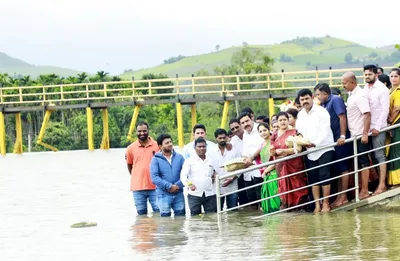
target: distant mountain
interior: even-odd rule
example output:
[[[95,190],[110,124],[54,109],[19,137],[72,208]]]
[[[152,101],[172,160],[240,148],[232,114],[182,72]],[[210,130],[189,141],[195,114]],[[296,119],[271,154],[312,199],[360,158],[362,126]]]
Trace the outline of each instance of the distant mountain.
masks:
[[[18,59],[12,57],[4,53],[0,52],[0,73],[6,73],[11,76],[16,75],[29,75],[32,77],[36,77],[42,74],[51,74],[53,73],[65,77],[75,75],[80,72],[74,70],[63,68],[51,66],[39,66],[33,65]]]
[[[385,66],[390,66],[400,61],[400,52],[393,47],[371,48],[352,42],[328,36],[323,37],[299,37],[295,39],[272,45],[248,45],[248,48],[255,50],[261,50],[273,57],[275,61],[274,70],[279,72],[282,68],[286,71],[312,70],[317,67],[320,69],[328,69],[330,66],[335,69],[360,67],[368,62]],[[174,78],[177,73],[182,77],[194,74],[201,69],[209,70],[211,74],[214,67],[224,65],[229,65],[233,54],[242,48],[242,46],[235,46],[205,54],[192,56],[179,56],[164,60],[164,64],[136,71],[128,70],[120,76],[125,79],[131,79],[131,77],[140,78],[143,74],[152,73],[162,73]],[[215,46],[219,49],[219,45]],[[171,63],[168,61],[175,61]]]

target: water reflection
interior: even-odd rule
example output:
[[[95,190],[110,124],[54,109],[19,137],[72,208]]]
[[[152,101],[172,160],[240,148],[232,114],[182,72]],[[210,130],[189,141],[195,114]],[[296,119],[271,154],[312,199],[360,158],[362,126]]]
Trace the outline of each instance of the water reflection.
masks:
[[[132,248],[140,252],[145,253],[150,253],[154,250],[164,247],[176,247],[181,245],[185,245],[188,239],[184,228],[185,226],[186,219],[183,217],[162,218],[157,216],[151,217],[136,217],[135,223],[131,226],[132,234]]]

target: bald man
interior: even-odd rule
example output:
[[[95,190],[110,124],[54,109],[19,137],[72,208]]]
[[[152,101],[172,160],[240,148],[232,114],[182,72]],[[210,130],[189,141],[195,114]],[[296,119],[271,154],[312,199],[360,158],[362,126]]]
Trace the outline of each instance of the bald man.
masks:
[[[347,117],[348,127],[352,137],[362,135],[362,139],[357,141],[357,152],[361,153],[369,151],[368,138],[368,134],[370,129],[371,119],[370,107],[366,92],[358,86],[356,77],[353,72],[348,72],[343,75],[341,80],[344,88],[349,94],[347,102]],[[361,200],[369,196],[368,188],[369,174],[369,169],[361,171],[361,188],[359,196]],[[364,168],[370,165],[369,159],[367,154],[357,156],[359,168]]]

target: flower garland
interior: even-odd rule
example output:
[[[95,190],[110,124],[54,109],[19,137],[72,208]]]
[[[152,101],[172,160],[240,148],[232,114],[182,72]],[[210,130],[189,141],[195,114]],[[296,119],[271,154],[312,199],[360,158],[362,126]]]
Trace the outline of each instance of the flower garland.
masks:
[[[276,106],[279,108],[281,112],[285,112],[289,109],[293,108],[297,108],[294,105],[294,101],[288,100],[286,100],[286,101],[282,103],[283,104]]]

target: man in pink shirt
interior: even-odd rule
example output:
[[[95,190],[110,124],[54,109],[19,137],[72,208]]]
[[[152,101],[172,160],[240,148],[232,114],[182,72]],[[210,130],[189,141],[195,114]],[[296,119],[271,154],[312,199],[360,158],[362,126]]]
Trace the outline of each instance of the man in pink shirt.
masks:
[[[368,98],[371,112],[371,130],[372,136],[371,140],[373,149],[381,147],[385,145],[386,136],[386,132],[380,132],[383,128],[387,127],[387,120],[389,112],[389,90],[378,78],[378,71],[376,65],[366,65],[364,68],[364,73],[366,84],[364,88]],[[386,165],[385,148],[374,151],[376,161],[380,164],[379,168],[380,172],[379,184],[373,195],[378,195],[386,190],[385,182],[387,169]]]
[[[347,113],[348,127],[352,137],[362,135],[362,139],[357,141],[357,152],[361,153],[369,151],[368,138],[368,134],[370,129],[371,117],[370,109],[368,99],[365,91],[358,86],[356,76],[351,72],[347,72],[342,77],[342,84],[345,90],[349,92],[349,97],[347,101]],[[361,172],[361,181],[360,200],[369,196],[368,187],[370,169],[366,169]],[[369,159],[367,154],[363,154],[358,156],[357,155],[359,168],[364,168],[369,166]]]

